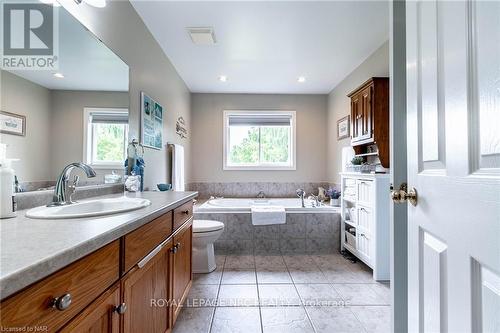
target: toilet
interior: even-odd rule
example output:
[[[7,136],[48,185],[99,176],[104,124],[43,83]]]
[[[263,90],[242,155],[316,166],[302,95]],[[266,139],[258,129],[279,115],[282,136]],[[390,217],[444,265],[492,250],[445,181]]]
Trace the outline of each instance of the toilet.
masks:
[[[222,222],[210,220],[193,220],[193,238],[192,265],[193,273],[209,273],[216,269],[214,250],[214,243],[221,235],[224,229],[224,225]]]

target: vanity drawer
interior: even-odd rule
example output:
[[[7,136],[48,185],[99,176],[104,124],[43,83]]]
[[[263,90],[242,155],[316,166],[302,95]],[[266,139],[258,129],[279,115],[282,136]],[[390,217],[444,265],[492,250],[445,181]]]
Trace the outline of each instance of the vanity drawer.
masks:
[[[162,242],[172,234],[172,210],[144,225],[124,236],[124,259],[123,272],[127,272],[143,258]]]
[[[40,331],[55,332],[87,306],[119,278],[119,258],[120,250],[118,240],[77,261],[44,279],[34,284],[0,304],[1,309],[0,326],[6,328],[25,327],[35,332],[37,327]],[[54,298],[70,295],[71,302],[67,308],[60,304],[61,309],[53,308]]]
[[[193,216],[193,201],[191,200],[184,204],[174,210],[174,231],[178,228],[185,222]]]

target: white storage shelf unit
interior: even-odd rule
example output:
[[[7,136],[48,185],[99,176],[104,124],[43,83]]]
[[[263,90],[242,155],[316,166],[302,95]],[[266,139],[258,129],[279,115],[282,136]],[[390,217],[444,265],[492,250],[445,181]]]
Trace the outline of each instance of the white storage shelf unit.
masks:
[[[373,270],[373,278],[379,281],[390,280],[390,236],[389,223],[390,195],[389,174],[341,173],[341,189],[342,193],[341,210],[341,250],[347,250],[357,257]]]

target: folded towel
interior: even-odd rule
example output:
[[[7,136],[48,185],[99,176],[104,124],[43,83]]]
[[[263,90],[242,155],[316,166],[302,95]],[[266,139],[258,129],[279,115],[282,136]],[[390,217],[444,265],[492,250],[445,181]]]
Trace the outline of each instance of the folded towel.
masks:
[[[173,172],[172,181],[172,186],[174,191],[185,191],[185,181],[184,176],[185,178],[184,161],[184,146],[177,144],[173,144],[173,167],[172,174]]]
[[[281,206],[251,206],[252,218],[252,225],[263,225],[282,224],[286,224],[286,215],[285,208]]]

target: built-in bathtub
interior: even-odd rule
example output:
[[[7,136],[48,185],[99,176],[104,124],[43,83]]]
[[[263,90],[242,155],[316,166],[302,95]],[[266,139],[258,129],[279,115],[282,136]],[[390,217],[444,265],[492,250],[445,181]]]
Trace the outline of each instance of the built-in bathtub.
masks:
[[[340,245],[340,208],[324,205],[313,207],[313,200],[305,200],[305,207],[302,207],[300,198],[276,198],[268,199],[246,198],[217,198],[196,205],[194,212],[195,219],[207,219],[220,221],[225,224],[224,232],[215,244],[216,253],[229,254],[279,254],[285,254],[289,253],[298,254],[312,254],[333,253],[339,251]],[[286,224],[263,226],[253,226],[251,218],[251,206],[283,206],[286,211]]]
[[[252,207],[273,206],[283,206],[287,212],[327,212],[331,213],[338,212],[338,208],[323,204],[316,207],[314,201],[309,199],[304,200],[304,207],[302,207],[302,203],[300,198],[272,198],[268,199],[252,198],[217,198],[215,199],[210,199],[197,208],[197,212],[233,212],[237,211],[250,213]]]

